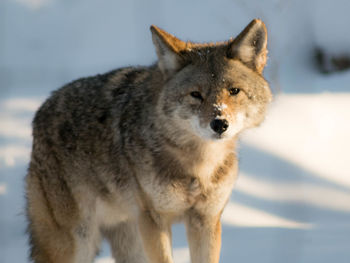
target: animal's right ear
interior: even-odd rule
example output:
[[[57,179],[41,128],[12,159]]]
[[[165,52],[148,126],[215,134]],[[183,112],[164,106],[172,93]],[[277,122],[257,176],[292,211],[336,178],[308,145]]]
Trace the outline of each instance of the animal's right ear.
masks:
[[[179,52],[186,49],[186,43],[182,41],[174,36],[159,28],[153,25],[150,28],[152,35],[152,39],[155,46],[158,59],[158,65],[160,69],[166,78],[168,78],[184,66],[184,59]]]

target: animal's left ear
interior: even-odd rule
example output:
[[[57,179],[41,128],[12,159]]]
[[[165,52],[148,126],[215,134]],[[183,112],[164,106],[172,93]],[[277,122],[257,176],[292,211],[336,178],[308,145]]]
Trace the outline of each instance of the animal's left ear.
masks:
[[[227,56],[230,58],[238,59],[250,68],[258,72],[258,73],[262,73],[266,63],[267,57],[267,32],[265,24],[259,19],[255,19],[229,44]]]
[[[186,48],[186,42],[182,41],[174,36],[159,28],[153,25],[152,25],[150,29],[152,33],[152,39],[157,52],[158,60],[158,65],[160,69],[167,79],[169,77],[179,70],[184,66],[184,59],[181,54],[181,51],[184,51]]]

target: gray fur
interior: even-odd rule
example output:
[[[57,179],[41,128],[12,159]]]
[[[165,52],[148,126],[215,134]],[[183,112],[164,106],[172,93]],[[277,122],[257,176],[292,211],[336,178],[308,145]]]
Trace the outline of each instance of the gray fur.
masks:
[[[123,68],[101,75],[80,79],[66,85],[52,94],[37,112],[33,122],[33,147],[27,179],[27,206],[32,249],[31,258],[36,262],[84,262],[93,260],[102,236],[110,241],[114,256],[118,262],[147,262],[147,258],[152,262],[171,262],[169,238],[162,239],[161,233],[170,233],[170,226],[174,221],[184,219],[187,224],[189,236],[196,228],[202,228],[204,233],[212,233],[211,228],[219,229],[219,219],[237,175],[237,159],[234,150],[237,136],[241,130],[260,124],[264,117],[267,105],[271,97],[268,85],[260,73],[237,58],[229,58],[226,53],[233,47],[231,42],[215,44],[198,44],[182,42],[164,31],[153,26],[153,35],[158,49],[159,63],[148,67],[137,67]],[[231,137],[205,138],[197,134],[190,124],[193,117],[199,120],[200,129],[205,129],[213,118],[227,116],[234,127],[238,110],[244,122]],[[217,251],[207,256],[191,251],[192,262],[218,262]],[[160,242],[159,249],[150,248],[146,243],[149,238],[145,233],[154,233],[156,242]],[[241,95],[234,97],[227,92],[232,86],[241,88]],[[200,102],[189,95],[195,90],[200,92],[204,98]],[[216,246],[208,236],[203,245]],[[227,109],[218,111],[218,103],[223,103]],[[188,239],[200,243],[197,237],[192,235]],[[206,250],[199,244],[193,244],[189,247],[201,247],[201,251]],[[169,59],[176,59],[175,65]]]

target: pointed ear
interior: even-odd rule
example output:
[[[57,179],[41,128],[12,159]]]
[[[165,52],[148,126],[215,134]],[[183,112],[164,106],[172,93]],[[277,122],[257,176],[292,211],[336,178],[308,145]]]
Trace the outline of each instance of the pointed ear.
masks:
[[[184,60],[180,53],[182,51],[186,49],[186,43],[180,40],[174,36],[159,28],[153,25],[150,28],[152,34],[152,38],[156,51],[158,58],[158,65],[163,74],[168,78],[169,77],[180,69],[184,66]]]
[[[229,58],[238,59],[246,65],[261,74],[266,64],[267,56],[267,32],[265,24],[260,20],[254,19],[229,45],[227,55]]]

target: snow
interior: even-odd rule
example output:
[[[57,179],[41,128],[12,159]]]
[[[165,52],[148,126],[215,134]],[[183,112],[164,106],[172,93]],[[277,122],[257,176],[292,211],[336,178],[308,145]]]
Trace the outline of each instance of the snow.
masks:
[[[17,145],[12,145],[10,144],[0,148],[0,160],[7,166],[15,166],[17,162],[23,161],[27,162],[29,160],[30,148]],[[1,164],[0,162],[0,166],[1,168]]]
[[[142,0],[124,1],[107,0],[103,1],[81,0],[71,1],[45,0],[4,0],[0,2],[1,31],[0,56],[0,263],[27,262],[28,248],[25,232],[24,203],[24,180],[31,148],[31,121],[35,111],[46,97],[55,89],[76,78],[104,72],[121,66],[138,64],[147,65],[154,61],[156,57],[149,30],[149,25],[154,24],[186,40],[203,41],[220,41],[236,35],[255,17],[261,18],[267,25],[269,36],[269,59],[265,74],[274,92],[275,96],[265,122],[261,127],[246,132],[242,137],[240,148],[240,175],[234,191],[223,215],[223,229],[221,262],[288,262],[292,263],[327,262],[350,262],[350,174],[348,166],[350,162],[350,71],[321,76],[313,66],[313,51],[315,47],[322,47],[328,55],[350,54],[350,34],[346,33],[350,20],[348,16],[350,2],[345,0],[325,1],[280,0],[254,1],[235,0],[201,1]],[[174,255],[175,263],[188,263],[190,259],[183,225],[174,225],[173,230]],[[100,263],[113,262],[107,245],[103,242],[102,251],[95,262]]]
[[[303,205],[309,205],[320,208],[325,208],[332,211],[346,212],[350,212],[350,192],[329,187],[316,185],[315,183],[297,182],[293,181],[281,182],[272,181],[268,182],[242,173],[237,184],[236,191],[258,198],[276,202],[298,204]]]
[[[49,3],[51,1],[49,0],[14,0],[17,1],[19,3],[20,3],[32,9],[38,9],[43,7]]]
[[[6,184],[0,184],[0,195],[2,195],[6,194]]]
[[[277,216],[271,214],[248,206],[234,203],[228,203],[226,207],[222,216],[222,220],[223,224],[234,226],[243,227],[270,227],[289,228],[304,229],[308,229],[312,227],[310,224],[303,223],[290,220]]]
[[[278,96],[270,111],[265,123],[261,128],[249,131],[244,136],[244,142],[265,151],[285,159],[313,173],[317,176],[346,188],[350,191],[350,173],[347,167],[350,161],[350,157],[347,150],[350,149],[350,122],[345,120],[350,120],[349,101],[350,103],[350,93],[320,93],[322,94],[282,95]]]

